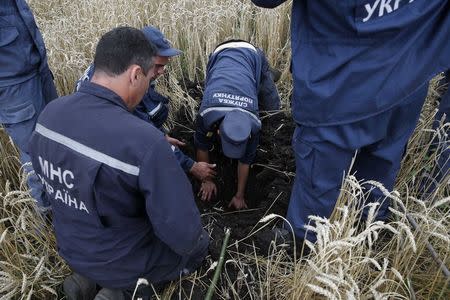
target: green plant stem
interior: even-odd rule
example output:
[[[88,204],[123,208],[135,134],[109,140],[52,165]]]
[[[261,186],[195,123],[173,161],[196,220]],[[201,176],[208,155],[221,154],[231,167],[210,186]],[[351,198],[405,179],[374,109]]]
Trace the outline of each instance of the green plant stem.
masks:
[[[210,300],[214,292],[215,288],[216,285],[221,272],[224,260],[226,250],[228,242],[230,235],[230,229],[227,229],[225,233],[224,241],[223,242],[219,259],[217,268],[216,269],[211,283],[209,287],[206,295],[205,300]]]

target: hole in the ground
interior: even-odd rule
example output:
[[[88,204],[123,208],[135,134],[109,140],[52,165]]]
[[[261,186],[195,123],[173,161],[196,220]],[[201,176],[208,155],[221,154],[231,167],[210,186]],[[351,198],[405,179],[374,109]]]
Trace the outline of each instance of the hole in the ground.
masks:
[[[211,233],[211,243],[210,250],[213,257],[218,256],[224,234],[224,228],[231,228],[231,243],[247,236],[255,225],[266,214],[274,213],[284,216],[287,210],[291,187],[294,179],[292,175],[295,171],[295,162],[291,144],[291,137],[295,127],[293,121],[282,112],[262,118],[262,129],[255,164],[251,167],[246,192],[246,199],[249,210],[241,212],[228,210],[227,206],[237,189],[237,161],[229,159],[222,155],[220,145],[216,145],[215,149],[210,155],[211,161],[217,164],[217,177],[216,181],[219,190],[217,198],[209,203],[203,202],[197,198],[197,203],[205,224]],[[181,109],[175,114],[176,124],[170,135],[184,141],[187,145],[182,148],[183,152],[191,157],[195,158],[195,153],[193,132],[195,128],[194,120],[189,119],[185,109]],[[200,103],[202,95],[200,85],[195,83],[186,83],[188,94]],[[200,185],[195,179],[191,178],[194,193],[198,192]],[[251,246],[251,241],[247,242]]]

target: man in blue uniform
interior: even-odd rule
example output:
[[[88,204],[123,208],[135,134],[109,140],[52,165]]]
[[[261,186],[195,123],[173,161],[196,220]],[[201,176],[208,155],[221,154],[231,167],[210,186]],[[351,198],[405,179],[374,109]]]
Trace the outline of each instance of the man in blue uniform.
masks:
[[[166,65],[169,63],[171,58],[182,53],[180,50],[173,48],[160,30],[152,26],[145,26],[142,30],[148,40],[156,46],[157,50],[157,54],[155,58],[155,74],[151,79],[150,87],[139,104],[133,112],[138,117],[151,123],[164,132],[163,125],[167,119],[169,111],[169,98],[162,95],[155,90],[156,84],[156,79],[160,76],[164,74]],[[182,152],[178,147],[186,145],[179,140],[166,135],[168,142],[172,144],[172,148],[180,164],[186,173],[190,173],[195,177],[200,180],[214,177],[215,173],[214,169],[215,165],[210,164],[203,162],[196,162]],[[82,82],[91,80],[95,70],[95,65],[91,64],[86,70],[82,77],[77,81],[76,90],[78,90]]]
[[[237,40],[230,40],[219,45],[210,56],[208,61],[204,95],[196,122],[195,143],[197,150],[197,157],[199,161],[209,162],[209,151],[212,147],[214,136],[219,133],[223,152],[225,156],[239,160],[237,174],[238,181],[236,193],[228,205],[239,210],[247,207],[244,196],[250,165],[254,160],[259,139],[259,132],[261,128],[261,122],[259,118],[259,110],[279,110],[280,100],[268,62],[262,50],[245,41]],[[212,179],[207,179],[202,182],[200,193],[202,200],[210,200],[216,193],[216,187]]]
[[[446,0],[394,0],[331,1],[293,0],[291,25],[292,71],[294,86],[292,110],[297,127],[293,137],[293,143],[296,159],[296,176],[287,216],[299,238],[316,239],[310,231],[307,237],[304,225],[308,223],[310,214],[329,218],[334,208],[344,173],[355,173],[358,179],[379,181],[390,191],[393,187],[407,141],[414,129],[427,92],[428,81],[439,72],[448,69],[450,62],[450,2]],[[256,5],[271,8],[282,4],[285,0],[252,0]],[[388,215],[388,202],[384,201],[380,206],[377,217],[384,220]],[[371,201],[376,201],[384,198],[379,189],[371,191]],[[349,170],[352,158],[357,153],[353,169]]]
[[[199,213],[194,201],[191,187],[162,132],[130,113],[140,103],[156,70],[153,60],[157,51],[140,30],[122,26],[104,34],[97,46],[94,61],[96,69],[91,82],[82,82],[79,91],[50,103],[41,114],[30,142],[30,152],[36,172],[46,187],[45,197],[52,203],[53,221],[59,253],[76,273],[105,288],[119,290],[129,296],[138,279],[142,278],[153,284],[159,284],[175,279],[196,269],[205,257],[209,239],[202,226]],[[85,294],[69,283],[66,290],[72,298],[76,293]]]
[[[57,97],[52,75],[48,66],[45,45],[30,9],[25,0],[5,0],[0,2],[0,125],[4,126],[8,134],[19,149],[22,164],[29,163],[30,159],[27,148],[28,142],[39,114],[47,103]],[[29,174],[28,181],[32,196],[43,211],[50,205],[42,200],[43,188],[35,175]],[[32,172],[31,166],[26,166],[25,171]]]

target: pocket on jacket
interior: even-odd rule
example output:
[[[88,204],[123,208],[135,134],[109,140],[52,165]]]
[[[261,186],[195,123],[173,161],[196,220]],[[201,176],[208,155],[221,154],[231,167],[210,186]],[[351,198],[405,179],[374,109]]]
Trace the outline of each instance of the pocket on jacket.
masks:
[[[33,54],[38,50],[32,46],[34,43],[31,36],[26,33],[23,28],[14,24],[15,21],[12,16],[0,16],[0,78],[5,79],[23,76],[31,72],[36,69],[36,65],[39,61],[34,60],[40,56]]]
[[[5,107],[0,108],[0,124],[16,124],[31,119],[35,115],[36,111],[34,106],[32,102],[28,101],[17,104],[14,106]]]

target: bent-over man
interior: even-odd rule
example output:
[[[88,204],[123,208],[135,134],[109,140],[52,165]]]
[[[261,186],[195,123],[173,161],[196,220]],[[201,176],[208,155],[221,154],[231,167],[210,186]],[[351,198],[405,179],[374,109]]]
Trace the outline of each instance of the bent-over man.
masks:
[[[197,148],[197,161],[209,162],[209,152],[213,145],[214,137],[218,134],[220,138],[223,154],[230,158],[239,160],[237,172],[238,183],[236,192],[229,204],[229,208],[242,209],[247,207],[244,195],[248,178],[250,164],[254,161],[259,140],[259,134],[261,127],[261,122],[259,118],[259,110],[279,110],[280,100],[269,64],[262,50],[245,41],[239,40],[231,40],[218,45],[209,58],[206,74],[205,89],[200,109],[196,121],[195,144]],[[212,179],[208,178],[202,182],[200,193],[202,200],[209,200],[218,192]]]

